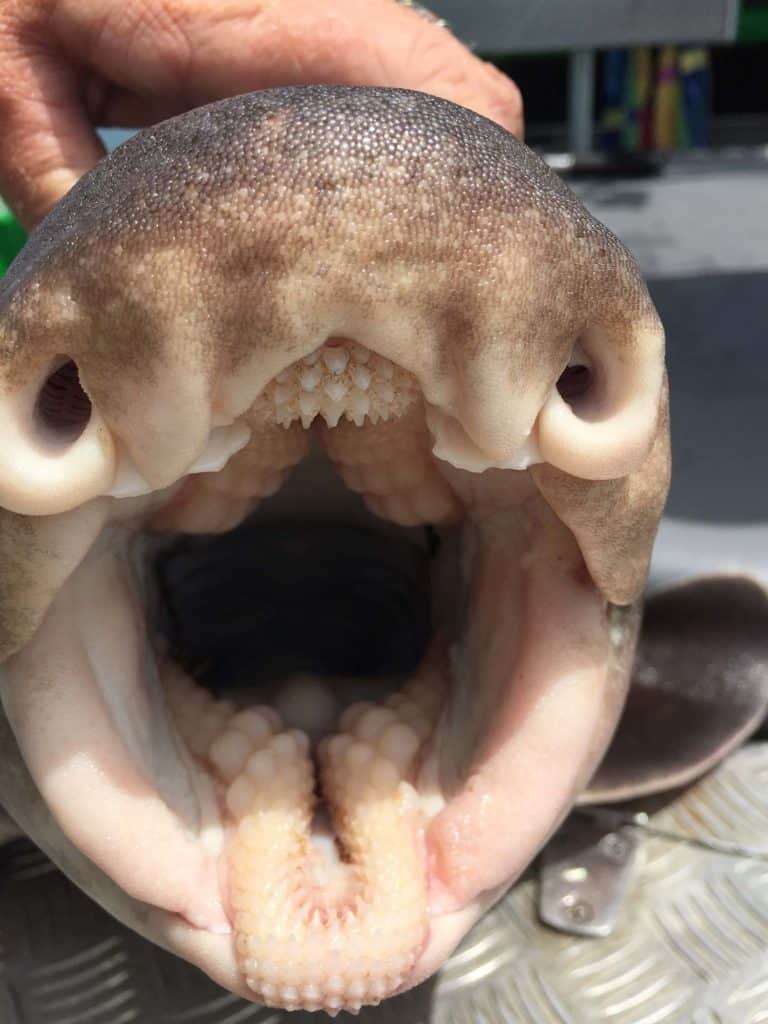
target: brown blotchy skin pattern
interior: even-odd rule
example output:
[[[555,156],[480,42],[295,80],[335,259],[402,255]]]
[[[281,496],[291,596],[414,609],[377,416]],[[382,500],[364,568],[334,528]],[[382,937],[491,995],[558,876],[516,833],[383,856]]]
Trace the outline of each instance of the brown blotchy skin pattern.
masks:
[[[657,523],[663,510],[670,481],[671,462],[669,453],[667,391],[665,386],[657,436],[645,461],[635,472],[621,479],[587,482],[571,476],[550,465],[532,466],[531,474],[541,493],[578,540],[593,577],[609,600],[619,605],[627,605],[637,597],[637,581],[646,579]]]
[[[428,355],[405,338],[402,365],[438,389],[459,360],[490,350],[498,339],[488,327],[514,335],[517,344],[505,346],[504,370],[512,381],[525,379],[546,354],[554,378],[561,354],[588,321],[632,327],[641,316],[655,317],[644,289],[633,288],[635,304],[627,303],[627,283],[637,276],[634,263],[615,238],[586,212],[558,177],[509,134],[479,116],[427,97],[387,90],[366,90],[363,100],[351,90],[310,88],[256,94],[195,111],[165,124],[160,147],[150,131],[131,140],[84,179],[47,218],[0,288],[0,304],[7,305],[0,348],[2,372],[12,380],[25,376],[31,358],[42,359],[38,323],[60,319],[61,333],[50,343],[78,358],[78,339],[89,335],[87,381],[106,416],[124,401],[131,381],[151,379],[160,337],[174,338],[162,328],[180,318],[188,333],[203,319],[190,353],[206,362],[212,372],[232,373],[258,348],[284,356],[293,329],[285,322],[280,290],[293,268],[307,268],[319,292],[352,301],[363,316],[393,288],[382,274],[394,265],[415,269],[419,287],[406,283],[391,297],[408,305],[418,320],[437,318],[443,331],[439,350]],[[514,291],[516,311],[526,310],[525,321],[489,320],[489,308]],[[24,286],[45,274],[46,287],[36,300]],[[74,306],[64,319],[53,307],[63,292]],[[156,289],[148,287],[143,260],[157,266]],[[542,289],[529,267],[547,268],[547,287]],[[134,273],[142,275],[140,295],[124,286]],[[260,207],[270,212],[254,225],[253,210]],[[125,377],[124,388],[115,388],[115,373]],[[173,267],[173,292],[164,273]],[[541,335],[553,339],[543,353]],[[120,246],[121,260],[110,258]]]
[[[419,273],[418,313],[440,319],[445,337],[431,374],[439,379],[457,358],[494,345],[484,326],[487,296],[503,303],[505,291],[514,285],[527,320],[513,324],[517,345],[507,347],[507,371],[522,378],[541,359],[541,334],[569,343],[587,320],[635,323],[639,316],[654,316],[645,290],[633,288],[635,303],[627,302],[627,283],[637,275],[633,260],[614,237],[590,216],[559,178],[507,132],[477,115],[429,97],[396,90],[311,88],[253,94],[194,111],[164,124],[160,146],[150,130],[134,138],[82,180],[44,222],[0,289],[3,304],[31,276],[45,274],[49,296],[58,282],[76,306],[70,331],[56,343],[77,357],[78,315],[104,325],[102,353],[89,346],[89,380],[95,388],[100,358],[115,371],[146,380],[157,353],[158,323],[208,311],[204,355],[228,373],[252,355],[254,343],[269,349],[281,344],[280,280],[297,264],[312,266],[314,287],[352,299],[363,314],[377,302],[377,278],[361,279],[361,268],[372,273],[397,263]],[[12,302],[0,352],[4,374],[23,375],[29,355],[42,356],[35,338],[34,303],[27,294],[23,307]],[[143,279],[140,297],[113,285],[145,258],[163,265],[163,256],[173,259],[175,308],[168,308],[168,280],[158,276],[154,295]],[[528,266],[547,267],[547,287],[542,289]],[[412,288],[403,287],[399,296],[413,306]],[[270,212],[254,225],[253,209],[260,207]],[[120,246],[122,260],[106,259]],[[198,243],[210,232],[210,246]]]
[[[0,642],[0,663],[25,643],[34,632],[56,591],[79,562],[100,532],[106,520],[108,500],[98,499],[85,508],[63,516],[27,517],[0,509]],[[73,544],[72,524],[66,520],[80,521],[76,533],[82,544]]]
[[[260,406],[332,347],[354,345],[408,384],[408,410],[374,423],[306,424],[347,483],[384,519],[410,526],[461,523],[463,548],[456,573],[458,639],[435,672],[449,679],[447,728],[438,687],[428,693],[432,717],[420,732],[411,720],[386,724],[379,709],[321,749],[323,793],[353,864],[327,885],[308,864],[314,769],[307,742],[287,727],[266,738],[232,730],[198,755],[218,768],[218,785],[238,829],[228,862],[239,969],[254,995],[275,1005],[354,1009],[418,981],[436,968],[475,916],[518,874],[584,784],[609,738],[627,683],[639,601],[668,480],[667,395],[663,377],[663,334],[637,268],[622,244],[591,217],[555,174],[499,125],[433,97],[393,90],[310,87],[248,95],[205,107],[137,135],[85,177],[45,220],[0,286],[0,430],[14,431],[16,463],[0,462],[0,503],[25,513],[1,512],[0,660],[8,663],[6,711],[30,771],[0,765],[0,792],[39,785],[42,797],[27,817],[30,833],[61,862],[87,874],[78,850],[95,838],[58,803],[59,833],[37,806],[62,798],[61,782],[93,767],[77,757],[48,776],[37,716],[56,669],[75,695],[133,679],[100,650],[105,605],[132,607],[116,557],[100,548],[79,568],[105,524],[199,533],[227,528],[276,488],[310,443],[296,424],[286,433]],[[61,356],[75,362],[92,407],[83,435],[55,454],[83,477],[48,480],[52,444],[31,411],[37,391]],[[115,860],[125,872],[125,903],[95,869],[88,889],[136,926],[136,907],[155,904],[206,932],[214,911],[184,901],[188,891],[158,894],[118,841],[104,851],[99,833],[88,856],[111,876]],[[595,379],[591,401],[565,403],[555,385],[579,347]],[[189,930],[176,946],[233,987],[231,967],[213,966],[213,940]],[[389,914],[385,962],[358,969],[352,950],[369,947]],[[316,948],[294,929],[284,950],[272,940],[291,925],[279,872],[302,929],[314,929]],[[222,436],[250,430],[216,468],[206,462]],[[554,736],[555,696],[570,708],[567,735]],[[145,798],[160,827],[168,826],[167,808],[153,790]],[[383,839],[390,832],[409,856],[407,869]],[[101,476],[88,477],[87,457],[102,452]],[[387,761],[405,750],[410,760],[398,776]],[[345,965],[336,975],[323,958],[336,950]],[[98,722],[111,729],[120,715],[110,709]],[[25,477],[24,445],[38,470]]]
[[[315,307],[353,308],[360,323],[383,307],[402,315],[386,342],[387,357],[415,375],[427,399],[473,421],[492,446],[503,438],[516,405],[539,406],[561,372],[571,346],[587,324],[604,326],[612,345],[631,353],[638,324],[658,331],[658,319],[632,258],[611,233],[591,217],[556,175],[508,132],[472,112],[421,94],[392,90],[311,87],[252,94],[196,110],[136,136],[79,182],[43,222],[0,285],[0,390],[29,384],[61,352],[76,360],[95,407],[118,435],[132,434],[134,457],[148,456],[146,478],[163,487],[180,475],[176,437],[189,423],[177,423],[173,433],[135,413],[137,391],[162,407],[170,398],[162,366],[169,360],[200,373],[214,408],[219,384],[255,358],[254,394],[300,352],[299,347],[313,328]],[[668,456],[664,416],[659,417],[660,468],[632,508],[631,523],[616,515],[616,484],[589,486],[589,517],[614,518],[610,549],[600,540],[605,558],[617,565],[616,548],[636,546],[635,569],[616,592],[619,600],[630,602],[642,589],[650,538],[666,491]],[[573,493],[584,484],[554,472],[549,488],[556,511],[586,499]],[[5,617],[28,602],[20,582],[4,583]],[[0,640],[0,651],[17,647],[23,636]],[[298,325],[286,314],[307,302]],[[169,479],[157,477],[157,465],[165,462]]]

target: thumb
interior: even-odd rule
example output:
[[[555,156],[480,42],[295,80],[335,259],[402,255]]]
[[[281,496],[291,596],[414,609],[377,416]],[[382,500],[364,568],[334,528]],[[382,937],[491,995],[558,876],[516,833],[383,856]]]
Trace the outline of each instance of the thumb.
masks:
[[[0,191],[24,226],[30,230],[47,211],[103,154],[103,147],[84,114],[78,73],[66,60],[35,35],[33,28],[22,30],[7,6],[0,14],[0,123],[2,127],[2,149],[0,153]]]
[[[54,5],[7,1],[0,8],[0,120],[3,125],[3,145],[0,154],[0,190],[25,226],[31,227],[103,154],[88,110],[98,108],[100,126],[141,126],[204,103],[260,88],[316,83],[392,86],[428,92],[462,105],[496,121],[517,135],[522,135],[522,101],[516,86],[498,70],[475,57],[440,21],[408,3],[391,0],[335,0],[320,4],[315,0],[231,0],[224,6],[209,0],[152,0],[60,0]]]

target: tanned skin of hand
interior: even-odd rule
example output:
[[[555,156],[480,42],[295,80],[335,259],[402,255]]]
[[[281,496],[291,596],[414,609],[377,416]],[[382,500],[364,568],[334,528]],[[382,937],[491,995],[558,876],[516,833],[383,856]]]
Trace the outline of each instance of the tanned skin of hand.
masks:
[[[0,125],[4,144],[0,156],[0,190],[26,228],[34,226],[60,197],[104,154],[94,126],[140,127],[220,98],[262,88],[313,83],[351,84],[402,87],[427,92],[468,107],[496,121],[518,136],[522,135],[522,100],[516,86],[494,67],[476,58],[437,21],[391,0],[337,0],[322,4],[309,0],[0,0]]]

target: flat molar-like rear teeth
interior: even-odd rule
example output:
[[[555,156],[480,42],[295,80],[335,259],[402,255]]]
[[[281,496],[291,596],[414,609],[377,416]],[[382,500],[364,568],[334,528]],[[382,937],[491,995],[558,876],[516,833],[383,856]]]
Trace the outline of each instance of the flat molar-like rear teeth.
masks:
[[[309,446],[309,437],[297,422],[292,429],[284,429],[275,423],[268,424],[249,421],[252,441],[231,457],[225,466],[217,472],[200,473],[188,477],[175,497],[152,518],[150,525],[153,530],[171,530],[191,533],[219,532],[236,526],[255,508],[259,501],[278,490],[293,466],[303,458]]]
[[[220,777],[226,782],[230,782],[242,772],[253,753],[270,743],[281,724],[279,717],[272,709],[266,706],[255,706],[233,714],[226,726],[208,747],[207,756]]]
[[[236,954],[247,985],[261,1001],[288,1009],[357,1011],[363,1004],[374,1004],[397,991],[419,955],[427,936],[427,897],[419,835],[420,806],[407,778],[421,741],[402,713],[412,706],[427,716],[440,702],[433,679],[422,670],[400,708],[363,702],[347,710],[340,722],[342,732],[326,737],[319,745],[317,758],[323,792],[346,859],[333,863],[312,846],[310,829],[315,807],[314,770],[306,735],[296,730],[284,730],[278,716],[270,708],[254,708],[232,714],[207,755],[226,790],[225,802],[234,827],[230,851],[228,884],[234,917]]]
[[[234,706],[227,701],[216,700],[208,689],[196,683],[170,661],[162,665],[161,674],[166,694],[178,731],[192,753],[201,758],[206,757],[213,741],[221,734],[234,713]]]
[[[389,696],[382,705],[362,700],[349,706],[339,720],[340,733],[328,741],[332,747],[347,749],[354,741],[368,745],[397,768],[400,778],[407,779],[421,745],[429,736],[439,711],[443,687],[438,678],[431,675],[427,669],[423,669],[402,691]]]
[[[361,427],[367,418],[372,423],[401,417],[416,401],[419,393],[416,381],[407,373],[382,356],[375,355],[352,341],[331,339],[318,349],[281,371],[265,389],[253,411],[265,423],[276,423],[286,428],[299,419],[306,429],[317,416],[321,417],[329,427],[335,427],[343,417]]]
[[[370,744],[382,757],[396,768],[399,777],[407,778],[418,750],[429,729],[418,731],[394,707],[383,705],[367,705],[362,702],[350,709],[353,713],[342,718],[342,728],[346,728],[350,736],[365,744]]]
[[[322,444],[347,486],[363,496],[370,512],[404,526],[450,523],[460,518],[461,508],[459,500],[438,468],[430,449],[430,439],[424,422],[421,404],[416,403],[396,419],[379,422],[369,412],[363,424],[362,403],[371,393],[360,395],[361,406],[354,405],[358,400],[354,393],[349,399],[351,408],[360,408],[358,419],[340,424],[335,430],[321,429]]]

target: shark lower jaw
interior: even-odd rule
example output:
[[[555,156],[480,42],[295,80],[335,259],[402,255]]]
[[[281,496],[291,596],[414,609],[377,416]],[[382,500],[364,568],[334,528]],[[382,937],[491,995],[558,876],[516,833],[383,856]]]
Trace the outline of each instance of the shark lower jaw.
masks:
[[[140,915],[143,931],[193,961],[226,986],[271,1006],[352,1011],[409,987],[435,970],[473,922],[527,865],[585,784],[612,730],[622,702],[633,627],[611,623],[610,607],[594,585],[577,542],[539,494],[527,470],[459,470],[430,453],[424,412],[417,395],[372,425],[374,401],[342,418],[335,409],[285,410],[271,393],[265,422],[278,440],[270,463],[262,448],[242,447],[221,468],[192,474],[166,492],[101,500],[101,531],[53,600],[33,639],[5,664],[4,705],[28,768],[57,825],[38,840],[66,867],[72,846],[135,905],[156,908]]]

